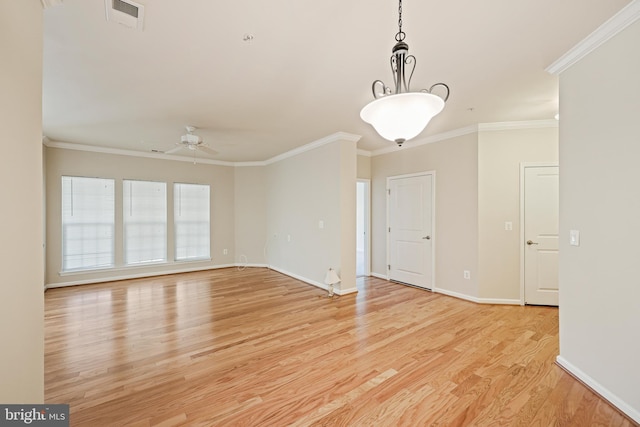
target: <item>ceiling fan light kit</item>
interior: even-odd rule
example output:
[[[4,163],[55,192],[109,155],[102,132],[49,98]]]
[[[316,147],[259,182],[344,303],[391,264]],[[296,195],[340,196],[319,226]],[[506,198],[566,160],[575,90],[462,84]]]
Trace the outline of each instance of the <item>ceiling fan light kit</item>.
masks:
[[[390,63],[395,85],[394,92],[380,80],[375,80],[372,85],[372,91],[375,99],[364,107],[360,113],[362,119],[373,126],[376,131],[385,139],[395,142],[400,146],[406,141],[415,137],[423,131],[432,118],[443,110],[445,103],[449,97],[449,87],[443,83],[436,83],[428,89],[423,89],[418,92],[410,92],[410,86],[411,78],[415,69],[416,58],[408,53],[409,46],[404,41],[406,35],[402,30],[402,0],[399,0],[399,15],[398,24],[399,30],[395,36],[396,43],[393,48]],[[446,92],[443,98],[431,92],[437,88],[441,88]],[[409,79],[405,75],[407,66],[410,67]]]

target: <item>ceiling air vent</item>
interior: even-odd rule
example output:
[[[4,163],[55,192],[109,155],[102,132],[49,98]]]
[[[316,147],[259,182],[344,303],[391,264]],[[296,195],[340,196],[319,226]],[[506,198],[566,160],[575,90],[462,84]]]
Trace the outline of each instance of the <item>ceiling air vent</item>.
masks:
[[[144,13],[144,6],[129,0],[105,0],[106,17],[107,21],[114,22],[125,26],[126,27],[136,29],[142,31],[143,27]]]

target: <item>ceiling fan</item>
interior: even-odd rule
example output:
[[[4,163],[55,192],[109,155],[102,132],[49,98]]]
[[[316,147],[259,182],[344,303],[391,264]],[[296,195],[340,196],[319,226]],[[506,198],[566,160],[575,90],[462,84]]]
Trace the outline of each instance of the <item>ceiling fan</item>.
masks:
[[[172,149],[165,152],[165,154],[172,154],[177,152],[183,149],[186,149],[194,151],[194,156],[196,149],[212,155],[218,154],[218,152],[208,147],[208,145],[203,141],[201,137],[193,133],[197,128],[193,126],[188,125],[184,127],[186,128],[187,133],[181,136],[180,142],[176,142],[176,147]]]

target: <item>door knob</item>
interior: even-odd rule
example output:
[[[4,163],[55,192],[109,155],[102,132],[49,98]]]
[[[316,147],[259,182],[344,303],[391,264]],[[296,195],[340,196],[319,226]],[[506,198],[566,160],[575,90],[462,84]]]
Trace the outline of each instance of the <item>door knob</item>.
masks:
[[[536,242],[531,241],[533,240],[529,240],[525,243],[528,245],[538,245],[538,243]]]
[[[422,237],[422,239],[430,240],[432,238],[429,236],[426,236]]]

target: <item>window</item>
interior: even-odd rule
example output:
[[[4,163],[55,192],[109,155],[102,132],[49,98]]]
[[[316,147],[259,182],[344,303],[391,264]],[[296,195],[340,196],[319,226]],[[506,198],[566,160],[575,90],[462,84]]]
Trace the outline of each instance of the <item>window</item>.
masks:
[[[115,214],[114,179],[108,179],[62,176],[62,271],[86,270],[91,269],[114,267],[114,230]]]
[[[167,214],[166,183],[162,182],[123,180],[123,216],[124,238],[124,261],[126,265],[133,265],[162,262],[166,261],[167,247]]]
[[[174,214],[175,236],[175,259],[179,261],[186,260],[210,259],[210,189],[208,185],[174,183]]]

